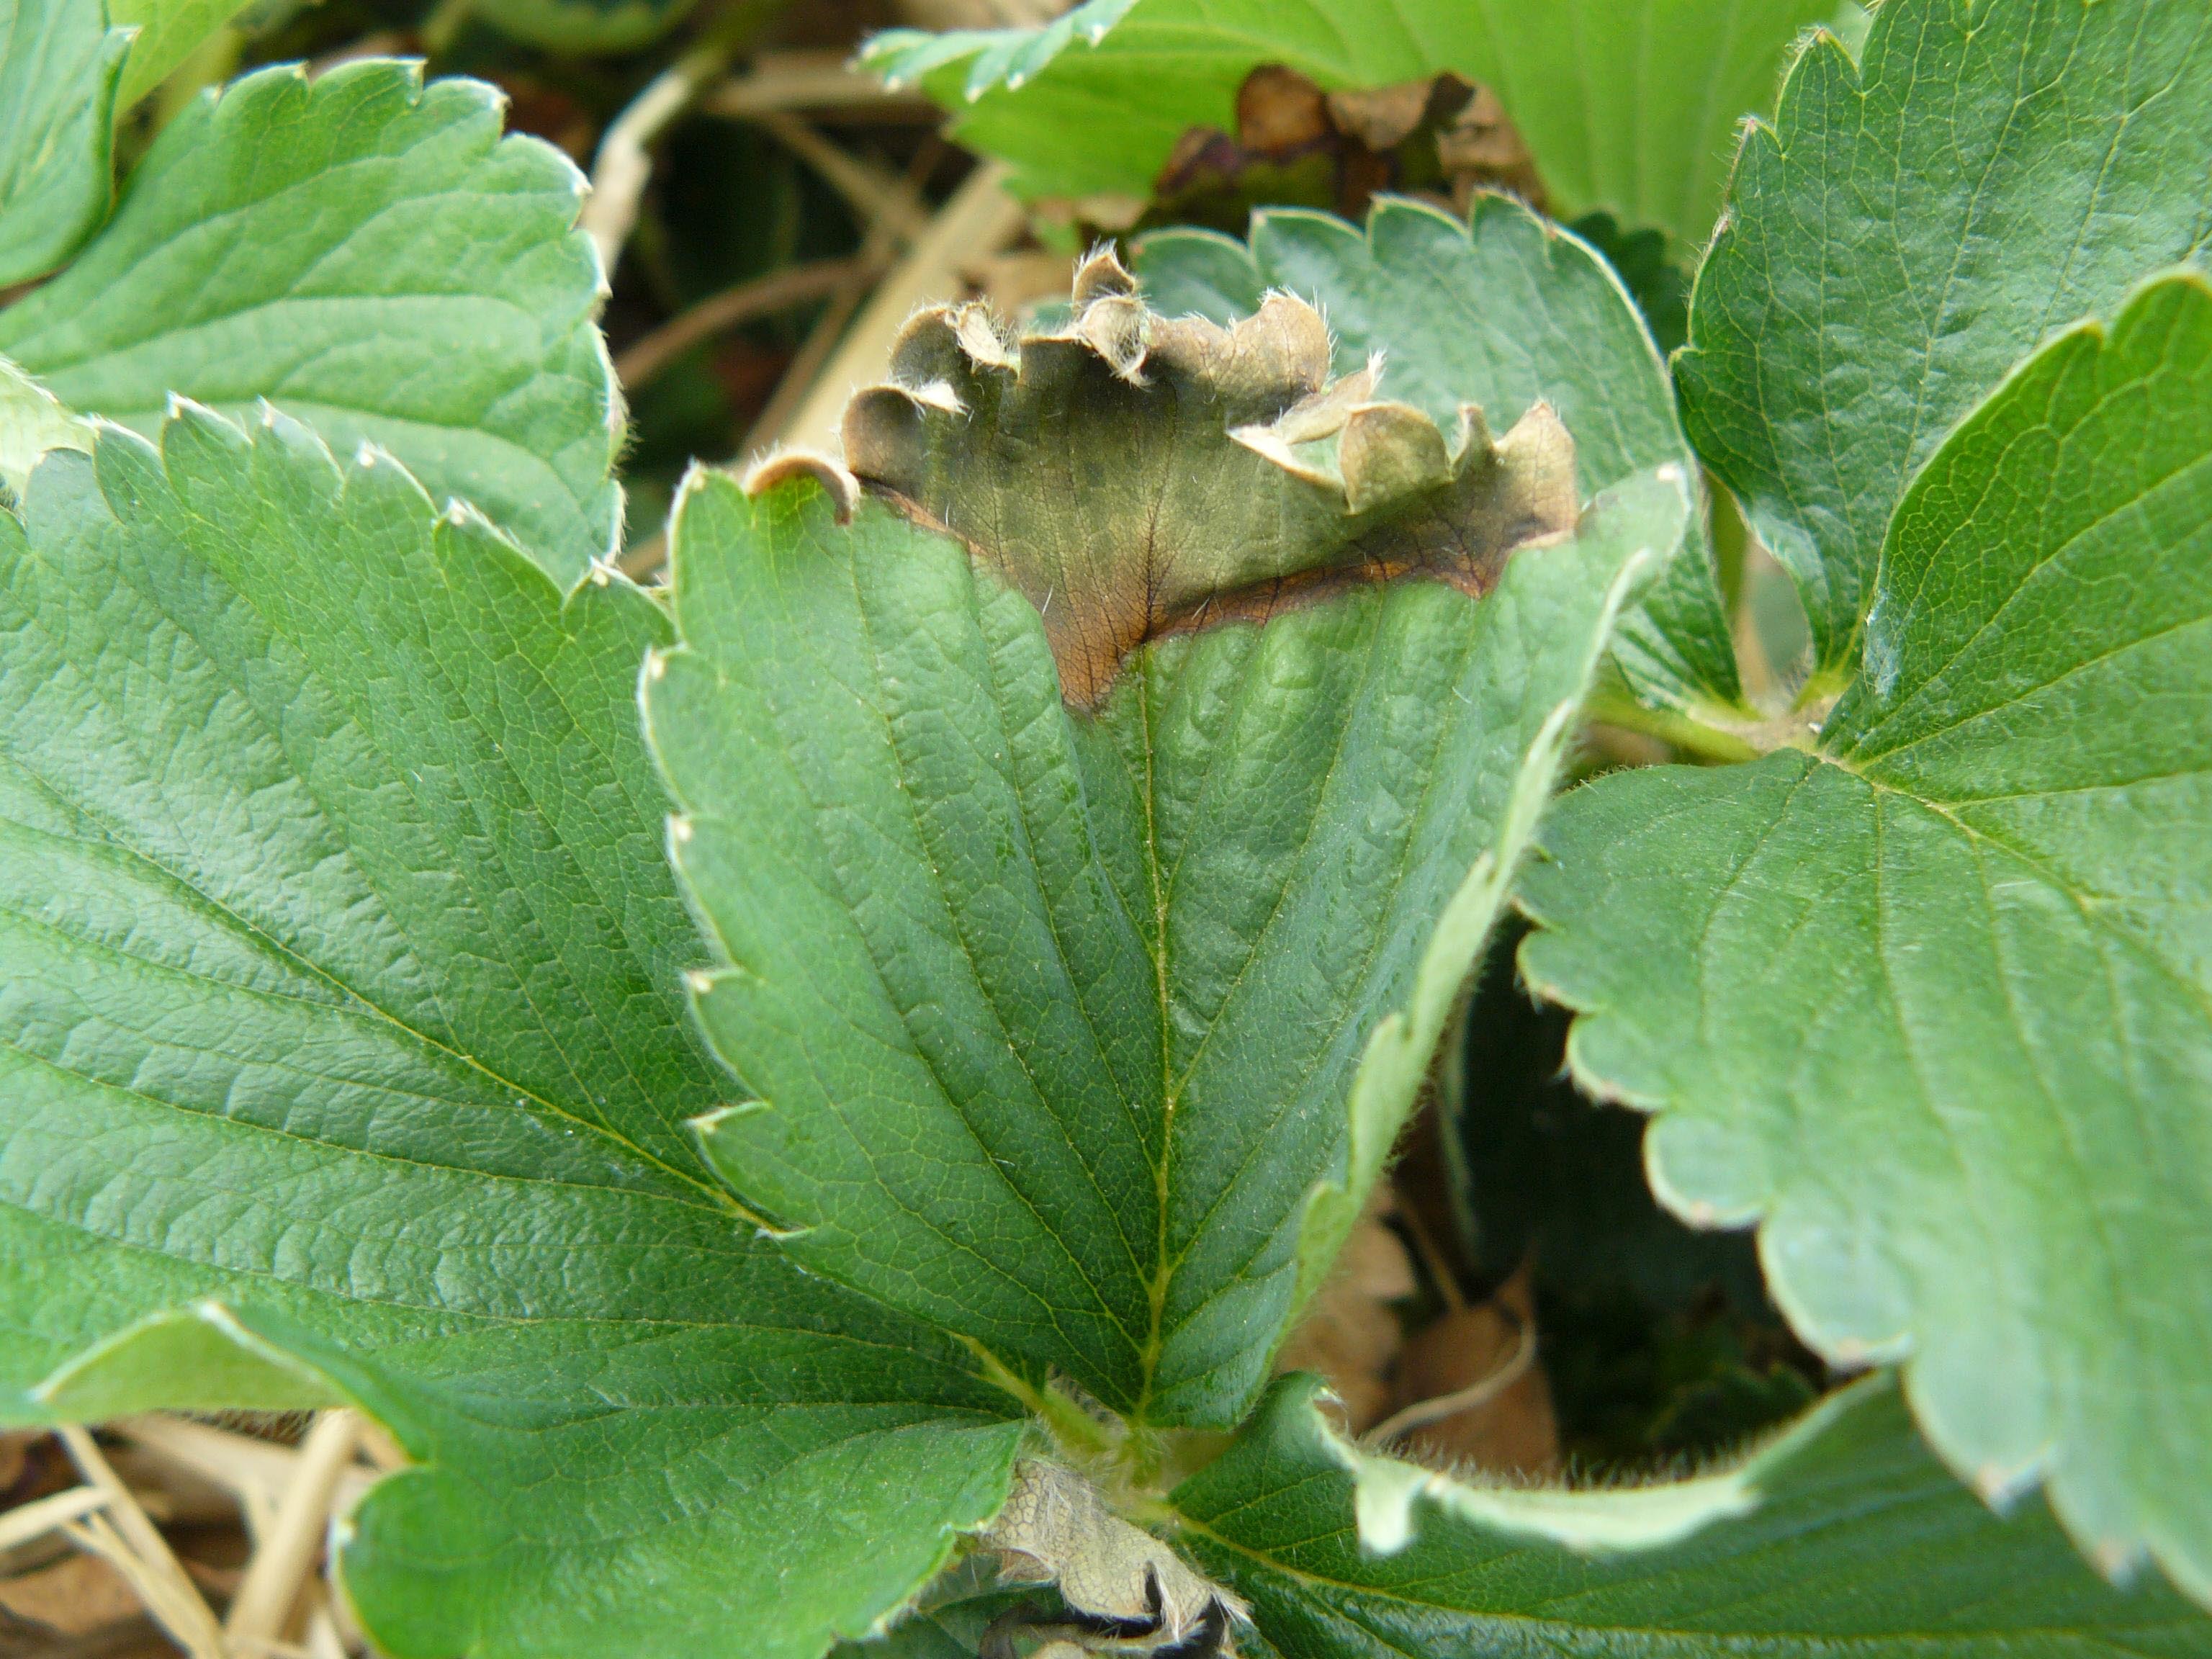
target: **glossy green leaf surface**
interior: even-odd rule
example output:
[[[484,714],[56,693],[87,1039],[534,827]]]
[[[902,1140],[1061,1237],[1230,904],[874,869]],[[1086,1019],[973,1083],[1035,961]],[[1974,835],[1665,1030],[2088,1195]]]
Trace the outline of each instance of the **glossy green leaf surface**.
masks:
[[[1539,399],[1553,404],[1575,440],[1579,484],[1585,497],[1632,472],[1674,460],[1690,471],[1695,465],[1675,416],[1671,383],[1631,300],[1603,260],[1587,245],[1505,197],[1480,196],[1466,224],[1419,203],[1385,199],[1371,212],[1364,234],[1332,216],[1293,210],[1255,214],[1249,246],[1208,231],[1156,232],[1137,241],[1133,264],[1154,307],[1168,316],[1190,312],[1221,321],[1255,311],[1267,290],[1289,290],[1322,308],[1336,338],[1339,369],[1349,373],[1377,350],[1385,356],[1384,389],[1448,425],[1462,400],[1478,403],[1495,430],[1504,431]],[[1662,701],[1739,700],[1733,653],[1703,532],[1697,533],[1625,626],[1614,653],[1640,691]]]
[[[1799,30],[1836,12],[1832,0],[1751,0],[1721,7],[1697,0],[1514,0],[1474,6],[1456,0],[1097,0],[1041,28],[935,37],[903,33],[879,37],[868,55],[880,73],[922,81],[959,112],[954,129],[963,143],[1015,164],[1018,186],[1030,194],[1076,197],[1103,192],[1145,197],[1181,135],[1193,125],[1234,130],[1234,94],[1246,75],[1260,64],[1283,64],[1329,88],[1370,88],[1425,78],[1447,70],[1494,88],[1526,142],[1562,216],[1601,208],[1698,245],[1711,231],[1740,117],[1768,107],[1786,49]]]
[[[112,200],[112,135],[117,88],[131,37],[111,27],[101,0],[0,0],[0,288],[42,275],[65,258],[101,222]]]
[[[132,178],[114,218],[67,271],[0,313],[0,349],[68,406],[153,433],[173,392],[246,417],[261,398],[312,424],[342,452],[371,441],[397,455],[435,496],[465,499],[511,533],[565,584],[609,550],[619,526],[620,494],[610,476],[619,425],[618,398],[595,325],[600,277],[588,240],[574,227],[581,179],[563,157],[536,139],[501,137],[501,96],[487,84],[453,79],[423,86],[416,65],[370,59],[336,67],[311,83],[293,69],[262,70],[193,103],[167,127]]]
[[[1396,1009],[1435,1042],[1415,981],[1455,988],[1490,920],[1452,908],[1455,894],[1514,866],[1632,568],[1671,550],[1685,510],[1680,480],[1635,479],[1563,544],[1522,549],[1486,599],[1431,580],[1368,586],[1270,619],[1160,639],[1133,653],[1093,713],[1066,708],[1037,607],[974,568],[966,550],[869,501],[842,527],[819,486],[796,481],[750,501],[728,479],[699,473],[672,527],[679,647],[647,670],[647,728],[681,808],[671,850],[722,963],[695,982],[701,1025],[752,1097],[702,1126],[708,1155],[803,1264],[981,1343],[1017,1370],[1053,1365],[1113,1407],[1158,1422],[1227,1423],[1252,1397],[1301,1286],[1300,1232],[1316,1182],[1370,1181],[1426,1066],[1427,1046],[1404,1066]],[[1446,915],[1456,966],[1423,960]],[[1382,1083],[1359,1084],[1370,1046]],[[1351,1146],[1351,1102],[1368,1127]]]
[[[2212,130],[2200,114],[2212,99],[2212,12],[2156,0],[1896,0],[1881,8],[1858,66],[1833,40],[1817,40],[1792,68],[1772,122],[1749,135],[1732,181],[1726,224],[1698,271],[1688,349],[1676,362],[1689,432],[1699,452],[1745,504],[1759,535],[1790,569],[1804,599],[1820,669],[1848,667],[1889,518],[1911,477],[1954,426],[2042,338],[2086,314],[2109,313],[2142,276],[2198,253],[2212,236]]]
[[[2148,1551],[2200,1601],[2212,1589],[2212,289],[2189,273],[2145,288],[2106,333],[2086,324],[2047,346],[1956,431],[1906,494],[1883,550],[1861,676],[1827,722],[1818,753],[1778,752],[1741,769],[1644,770],[1601,780],[1562,802],[1523,902],[1545,927],[1523,945],[1523,975],[1579,1011],[1569,1060],[1587,1087],[1659,1112],[1645,1154],[1660,1196],[1692,1220],[1763,1221],[1761,1253],[1771,1291],[1805,1339],[1834,1358],[1905,1357],[1914,1410],[1945,1459],[1995,1498],[2043,1480],[2068,1528],[2110,1571]]]
[[[806,1656],[894,1609],[1003,1498],[1016,1431],[967,1354],[925,1329],[792,1269],[731,1205],[685,1142],[680,1120],[726,1097],[726,1085],[686,1025],[679,976],[699,947],[659,848],[664,805],[635,722],[636,666],[667,631],[657,605],[622,581],[586,582],[568,595],[474,514],[440,510],[389,457],[368,451],[341,467],[307,428],[278,416],[252,434],[188,404],[154,448],[110,428],[93,455],[55,454],[31,478],[27,522],[0,520],[0,1416],[293,1403],[307,1372],[386,1419],[423,1467],[380,1486],[356,1518],[343,1569],[380,1647],[396,1655],[685,1652]],[[298,1359],[261,1376],[220,1358],[199,1325],[140,1322],[212,1296]],[[748,1562],[745,1572],[700,1574],[701,1559]]]
[[[2212,1644],[2212,1622],[2161,1585],[2115,1592],[2074,1557],[2062,1532],[2039,1508],[2003,1522],[1990,1516],[1921,1448],[1893,1385],[1863,1383],[1753,1457],[1739,1474],[1757,1501],[1746,1515],[1714,1521],[1684,1540],[1647,1550],[1580,1553],[1474,1516],[1455,1506],[1469,1488],[1440,1476],[1414,1501],[1411,1541],[1391,1554],[1361,1547],[1358,1484],[1401,1468],[1358,1451],[1330,1431],[1312,1401],[1310,1378],[1279,1382],[1235,1447],[1174,1493],[1182,1547],[1209,1571],[1251,1601],[1256,1625],[1284,1659],[1396,1659],[1397,1656],[1502,1654],[1676,1659],[1741,1651],[1790,1659],[1838,1653],[1956,1659],[2185,1659]],[[1589,1498],[1615,1502],[1665,1493],[1664,1486]]]

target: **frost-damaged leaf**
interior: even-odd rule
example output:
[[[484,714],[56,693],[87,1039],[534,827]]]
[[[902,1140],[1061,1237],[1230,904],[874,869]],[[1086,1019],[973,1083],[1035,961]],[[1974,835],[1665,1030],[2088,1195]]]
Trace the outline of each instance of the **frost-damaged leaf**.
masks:
[[[1760,538],[1790,568],[1805,603],[1820,669],[1848,670],[1886,526],[1910,478],[1954,427],[2039,340],[2083,314],[2108,312],[2146,274],[2199,253],[2212,234],[2212,9],[2155,0],[1893,0],[1879,9],[1859,66],[1833,39],[1815,39],[1790,71],[1772,125],[1752,130],[1734,173],[1726,222],[1697,277],[1689,350],[1677,362],[1687,426],[1699,452],[1745,503]]]
[[[1234,131],[1236,91],[1255,65],[1279,63],[1329,89],[1383,88],[1449,71],[1494,90],[1532,153],[1554,207],[1566,216],[1602,207],[1634,223],[1659,225],[1692,246],[1706,238],[1723,190],[1734,125],[1742,114],[1768,108],[1786,49],[1799,30],[1836,14],[1835,0],[1756,0],[1721,7],[1702,0],[1519,0],[1510,5],[1471,6],[1461,0],[1094,0],[1040,28],[878,36],[866,55],[880,74],[922,84],[958,114],[954,129],[964,143],[1015,163],[1017,187],[1034,196],[1146,195],[1185,132],[1201,126]]]
[[[1175,1492],[1179,1546],[1250,1600],[1259,1627],[1285,1659],[1396,1659],[1406,1655],[1518,1653],[1654,1659],[1752,1650],[1775,1659],[1816,1659],[1841,1651],[1897,1659],[1939,1653],[1949,1659],[2063,1659],[2095,1654],[2183,1659],[2205,1652],[2212,1624],[2162,1586],[2117,1593],[2081,1566],[2045,1515],[1993,1519],[1920,1448],[1892,1382],[1870,1381],[1832,1401],[1731,1472],[1674,1485],[1564,1494],[1480,1487],[1362,1452],[1334,1435],[1314,1405],[1312,1378],[1279,1382],[1229,1452]],[[1405,1528],[1389,1553],[1376,1550],[1377,1528]],[[1578,1534],[1613,1546],[1576,1549],[1555,1540]]]
[[[30,481],[27,526],[0,513],[0,1417],[355,1398],[390,1422],[425,1468],[380,1489],[360,1516],[343,1566],[382,1650],[398,1655],[685,1652],[810,1656],[892,1609],[1004,1496],[1016,1433],[966,1354],[924,1328],[790,1268],[731,1206],[689,1149],[679,1121],[726,1097],[687,1024],[678,983],[695,938],[657,844],[664,805],[635,723],[635,665],[666,631],[656,604],[618,579],[585,583],[568,596],[477,517],[434,506],[390,458],[368,450],[341,469],[306,429],[279,416],[255,436],[187,404],[154,449],[109,428],[91,455],[50,455]],[[215,1296],[253,1329],[297,1328],[268,1365],[225,1360],[205,1316],[151,1317]]]
[[[1660,1112],[1645,1151],[1661,1197],[1694,1221],[1765,1219],[1761,1255],[1776,1297],[1808,1341],[1837,1359],[1908,1355],[1911,1399],[1936,1449],[1994,1500],[2043,1479],[2062,1521],[2111,1572],[2148,1549],[2199,1600],[2212,1592],[2212,289],[2191,273],[2145,289],[2106,335],[2088,325],[2060,336],[1957,430],[1906,494],[1883,550],[1862,676],[1830,720],[1816,754],[1778,753],[1741,769],[1623,773],[1570,795],[1544,837],[1557,862],[1530,872],[1524,902],[1544,927],[1522,949],[1526,979],[1577,1010],[1569,1060],[1587,1086]]]
[[[0,0],[0,288],[40,276],[61,262],[96,228],[106,212],[112,195],[112,142],[117,87],[131,35],[110,26],[102,0]]]
[[[1503,196],[1478,197],[1467,224],[1416,202],[1384,200],[1370,215],[1365,234],[1330,215],[1293,210],[1255,214],[1249,246],[1205,231],[1161,231],[1139,240],[1132,264],[1154,307],[1168,316],[1194,313],[1224,323],[1254,311],[1271,289],[1298,294],[1322,309],[1335,337],[1340,370],[1383,353],[1391,392],[1444,422],[1462,399],[1475,402],[1502,426],[1540,400],[1553,407],[1575,440],[1579,487],[1586,496],[1630,474],[1669,462],[1695,467],[1674,412],[1673,388],[1632,300],[1602,258],[1584,243]],[[1741,696],[1710,554],[1700,526],[1622,629],[1614,655],[1639,691],[1662,702],[1736,703]]]
[[[563,156],[536,139],[501,137],[501,94],[475,81],[422,82],[418,65],[374,60],[340,65],[310,83],[295,70],[267,70],[203,96],[171,123],[131,179],[115,217],[69,270],[0,314],[0,349],[73,409],[155,433],[173,392],[242,416],[264,397],[322,432],[343,452],[368,440],[394,453],[440,499],[452,494],[477,505],[567,584],[613,545],[621,507],[610,471],[621,420],[611,375],[593,319],[601,285],[595,255],[574,224],[581,179]]]
[[[1451,444],[1418,411],[1376,401],[1363,374],[1323,391],[1328,346],[1311,313],[1284,300],[1234,332],[1146,316],[1103,263],[1085,272],[1087,307],[1066,334],[1008,342],[975,310],[923,314],[899,350],[904,388],[864,393],[853,408],[848,449],[906,483],[908,504],[974,539],[963,545],[868,500],[841,526],[837,495],[795,479],[750,500],[727,478],[696,474],[672,530],[680,647],[647,672],[647,728],[680,804],[672,851],[724,964],[696,981],[703,1029],[755,1098],[702,1126],[710,1158],[806,1265],[978,1340],[1020,1369],[1054,1365],[1110,1406],[1160,1422],[1228,1422],[1256,1390],[1301,1280],[1300,1237],[1316,1181],[1350,1181],[1347,1105],[1386,1146],[1486,926],[1498,873],[1512,868],[1628,577],[1672,550],[1686,509],[1680,478],[1634,477],[1565,540],[1504,553],[1505,500],[1572,459],[1540,411],[1493,451],[1474,430]],[[1328,1206],[1302,1264],[1310,1279],[1335,1242]],[[1439,580],[1366,580],[1435,563]]]

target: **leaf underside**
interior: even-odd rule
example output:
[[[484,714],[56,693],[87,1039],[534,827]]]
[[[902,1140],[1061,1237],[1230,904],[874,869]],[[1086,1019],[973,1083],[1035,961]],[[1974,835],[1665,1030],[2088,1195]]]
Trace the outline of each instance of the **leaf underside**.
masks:
[[[621,421],[611,370],[594,321],[601,285],[596,256],[574,223],[582,179],[563,156],[537,139],[501,137],[504,97],[489,84],[453,78],[423,85],[419,65],[374,58],[338,65],[309,81],[295,67],[260,70],[191,103],[171,123],[133,174],[115,216],[65,272],[0,313],[0,349],[71,409],[155,434],[174,392],[246,419],[261,398],[310,423],[342,453],[371,441],[398,456],[436,497],[467,500],[515,538],[565,586],[611,551],[620,525],[620,491],[610,476]]]
[[[117,428],[33,474],[24,526],[0,513],[0,1414],[38,1421],[51,1407],[28,1390],[53,1371],[64,1401],[108,1412],[353,1398],[389,1423],[422,1468],[380,1486],[356,1516],[342,1570],[380,1649],[399,1656],[704,1650],[749,1632],[744,1651],[803,1658],[893,1610],[1003,1498],[1018,1431],[966,1353],[911,1322],[793,1270],[730,1206],[680,1130],[726,1087],[687,1027],[678,982],[697,945],[658,845],[664,806],[633,714],[635,667],[667,630],[657,605],[618,580],[561,593],[538,567],[471,514],[442,513],[387,455],[337,465],[307,430],[276,416],[252,434],[186,405],[153,448]],[[292,1399],[161,1325],[109,1342],[152,1315],[213,1296],[330,1385]],[[700,1559],[746,1560],[758,1571],[701,1575]]]
[[[2212,127],[2201,116],[2212,97],[2212,12],[2163,0],[1896,0],[1880,8],[1858,65],[1833,39],[1816,38],[1789,73],[1772,125],[1752,129],[1733,174],[1727,218],[1698,275],[1688,348],[1676,362],[1687,428],[1698,452],[1744,503],[1760,538],[1791,571],[1811,624],[1818,669],[1848,669],[1889,517],[1912,476],[1959,421],[2041,339],[2081,316],[2110,313],[2142,276],[2199,254],[2212,237]]]
[[[1675,416],[1672,387],[1632,302],[1601,256],[1507,197],[1478,196],[1467,224],[1422,204],[1390,198],[1376,203],[1363,234],[1334,216],[1296,210],[1255,213],[1249,246],[1203,230],[1154,232],[1136,242],[1133,266],[1154,307],[1166,315],[1199,314],[1223,323],[1255,312],[1269,290],[1294,292],[1319,307],[1329,321],[1341,373],[1381,352],[1389,392],[1443,422],[1462,399],[1476,403],[1501,430],[1540,400],[1553,407],[1575,441],[1580,490],[1585,498],[1632,472],[1672,461],[1695,467]],[[1737,704],[1742,696],[1708,546],[1701,525],[1623,627],[1613,655],[1638,691],[1656,702]]]
[[[1806,1339],[1837,1359],[1907,1356],[1913,1407],[1938,1451],[1994,1499],[2041,1479],[2062,1520],[2109,1572],[2148,1551],[2200,1601],[2212,1590],[2212,289],[2191,273],[2145,288],[2106,333],[2084,325],[2048,345],[1954,434],[1905,495],[1882,552],[1861,675],[1827,722],[1819,749],[1715,772],[1661,769],[1607,778],[1562,802],[1523,901],[1541,924],[1521,957],[1527,979],[1578,1010],[1569,1060],[1587,1086],[1660,1111],[1646,1153],[1660,1194],[1692,1219],[1763,1220],[1762,1256],[1773,1292]]]

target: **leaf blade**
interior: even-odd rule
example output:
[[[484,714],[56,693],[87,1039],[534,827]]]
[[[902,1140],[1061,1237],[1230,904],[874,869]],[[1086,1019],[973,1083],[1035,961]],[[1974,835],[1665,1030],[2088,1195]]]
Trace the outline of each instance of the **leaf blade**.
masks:
[[[134,176],[117,215],[68,270],[0,313],[0,348],[71,408],[154,433],[175,392],[246,419],[264,398],[315,425],[342,452],[373,441],[396,454],[435,494],[469,500],[523,542],[565,584],[610,551],[620,522],[620,492],[610,476],[620,427],[619,398],[593,320],[602,283],[594,254],[574,224],[582,180],[562,155],[534,139],[500,137],[501,96],[478,82],[422,82],[418,65],[363,59],[308,81],[295,69],[263,70],[194,103],[166,130]]]
[[[748,501],[730,481],[699,475],[676,522],[677,615],[684,645],[647,671],[647,729],[682,809],[672,851],[724,963],[696,982],[702,1027],[759,1104],[702,1124],[708,1158],[779,1225],[799,1261],[981,1343],[1010,1364],[1055,1365],[1112,1407],[1163,1422],[1226,1420],[1259,1383],[1267,1352],[1250,1333],[1280,1328],[1303,1282],[1297,1235],[1311,1186],[1345,1155],[1345,1100],[1374,1022],[1404,1001],[1433,923],[1484,848],[1501,868],[1516,860],[1523,772],[1557,707],[1577,699],[1622,567],[1679,532],[1680,484],[1661,480],[1607,532],[1515,556],[1498,591],[1478,604],[1437,583],[1370,588],[1268,622],[1174,637],[1139,651],[1094,714],[1065,710],[1036,610],[972,568],[966,550],[864,502],[848,530],[818,488],[793,483]]]
[[[10,0],[0,12],[0,108],[9,112],[0,135],[0,287],[41,276],[63,260],[96,228],[110,204],[113,119],[118,82],[131,41],[128,31],[109,27],[106,7],[59,0]]]
[[[1475,1494],[1445,1477],[1428,1477],[1408,1545],[1389,1554],[1361,1547],[1358,1486],[1390,1473],[1386,1462],[1332,1436],[1311,1401],[1310,1378],[1279,1383],[1243,1443],[1174,1494],[1194,1555],[1250,1599],[1270,1642],[1289,1659],[1532,1648],[1572,1655],[1685,1656],[1742,1643],[1782,1656],[1824,1653],[1840,1642],[1874,1654],[1939,1651],[1948,1655],[2190,1654],[2204,1640],[2204,1618],[2168,1592],[2114,1593],[2080,1566],[2047,1516],[1989,1517],[1920,1449],[1892,1386],[1866,1383],[1748,1460],[1739,1473],[1753,1496],[1748,1513],[1716,1518],[1683,1540],[1642,1548],[1580,1553],[1504,1520],[1516,1493]],[[1579,1495],[1592,1504],[1667,1493],[1665,1487]],[[1499,1499],[1492,1514],[1455,1505],[1475,1496]]]
[[[433,505],[389,457],[367,451],[341,468],[308,430],[274,415],[255,435],[187,404],[154,447],[114,427],[33,473],[23,521],[0,516],[0,1416],[41,1422],[60,1401],[126,1409],[304,1402],[199,1343],[162,1348],[163,1334],[212,1327],[149,1317],[221,1297],[234,1320],[389,1422],[426,1466],[370,1499],[343,1557],[349,1584],[388,1651],[816,1651],[896,1608],[1003,1496],[1020,1426],[957,1346],[793,1270],[732,1206],[690,1152],[680,1120],[722,1099],[724,1085],[684,1022],[678,980],[697,947],[657,843],[664,805],[632,714],[636,665],[668,628],[651,599],[612,578],[563,592],[477,516]],[[715,1552],[776,1561],[783,1579],[678,1573]],[[600,1617],[624,1574],[673,1588]]]
[[[2202,1380],[2194,1364],[2212,1318],[2202,1290],[2212,1229],[2199,1100],[2212,1078],[2201,845],[2212,769],[2202,638],[2212,611],[2203,552],[2212,520],[2203,457],[2212,451],[2212,289],[2190,273],[2148,285],[2108,331],[2090,324],[2054,340],[1962,425],[1914,483],[1884,549],[1869,673],[1846,694],[1816,756],[1781,753],[1729,772],[1636,774],[1582,792],[1555,819],[1557,865],[1531,876],[1525,906],[1550,929],[1522,947],[1530,982],[1581,1010],[1569,1056],[1585,1084],[1661,1112],[1648,1152],[1655,1185],[1678,1212],[1711,1222],[1765,1218],[1762,1254],[1775,1294],[1806,1338],[1835,1357],[1909,1354],[1914,1407],[1938,1450],[1994,1501],[2041,1480],[2062,1519],[2111,1572],[2146,1550],[2200,1601],[2212,1589]],[[2139,684],[2099,678],[2100,665],[2133,655]]]
[[[2199,15],[2154,4],[2100,5],[2045,0],[1991,6],[1985,19],[1949,4],[1918,0],[1880,10],[1858,64],[1832,38],[1815,38],[1790,70],[1772,125],[1753,128],[1736,166],[1727,218],[1698,275],[1688,346],[1675,363],[1692,441],[1746,506],[1760,538],[1792,572],[1813,627],[1818,671],[1847,670],[1888,517],[1913,474],[1960,418],[2045,335],[2083,313],[2108,311],[2148,272],[2199,254],[2212,234],[2202,193],[2212,150],[2186,114],[2212,88],[2212,30]]]

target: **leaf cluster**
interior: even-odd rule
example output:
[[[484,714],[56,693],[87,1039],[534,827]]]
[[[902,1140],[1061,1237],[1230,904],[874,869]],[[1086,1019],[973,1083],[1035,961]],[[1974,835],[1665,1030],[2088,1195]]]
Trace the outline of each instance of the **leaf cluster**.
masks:
[[[2195,1656],[2212,1640],[2212,18],[2166,0],[1460,5],[1413,0],[1094,0],[1024,26],[879,34],[862,60],[932,97],[1027,202],[1045,252],[1085,226],[1142,224],[1036,308],[957,297],[914,310],[846,407],[835,444],[734,469],[672,460],[784,419],[920,213],[945,153],[908,133],[902,177],[799,131],[678,128],[633,231],[580,223],[584,178],[542,129],[698,95],[773,9],[640,0],[495,0],[407,21],[446,68],[477,56],[501,88],[384,57],[235,70],[253,34],[342,45],[360,22],[245,15],[228,0],[0,0],[0,1421],[33,1428],[164,1411],[359,1409],[404,1457],[333,1533],[333,1575],[375,1650],[394,1656],[740,1653],[778,1659],[1547,1653]],[[1565,1484],[1414,1458],[1400,1419],[1365,1438],[1294,1352],[1392,1206],[1426,1263],[1389,1327],[1510,1291],[1569,1451],[1624,1466]],[[724,339],[691,310],[805,277]],[[606,337],[652,345],[631,418]],[[1760,630],[1778,595],[1805,647],[1780,662]],[[1252,204],[1242,236],[1176,217]]]

